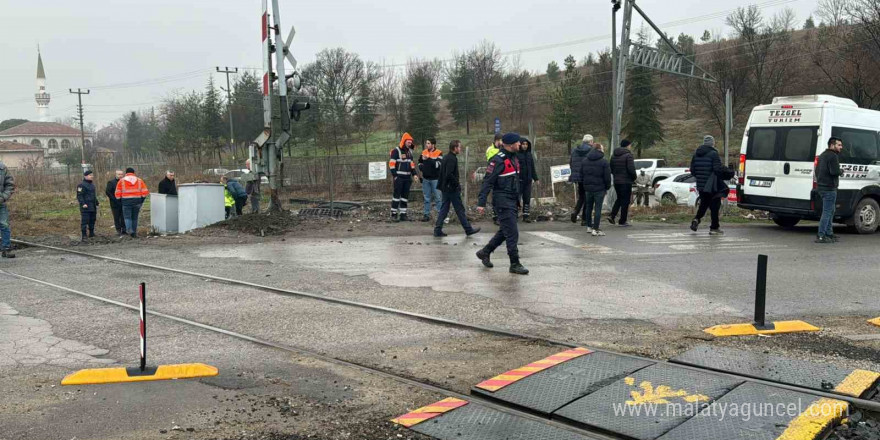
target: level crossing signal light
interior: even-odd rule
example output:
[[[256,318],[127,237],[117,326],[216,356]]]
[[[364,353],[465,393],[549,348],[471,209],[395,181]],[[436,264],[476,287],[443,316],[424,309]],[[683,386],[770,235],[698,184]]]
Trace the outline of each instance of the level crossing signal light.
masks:
[[[310,103],[306,100],[301,100],[301,98],[294,98],[289,110],[291,119],[298,121],[300,120],[302,111],[310,109]],[[293,72],[287,79],[287,83],[288,89],[297,92],[299,92],[302,87],[302,79],[298,72]]]

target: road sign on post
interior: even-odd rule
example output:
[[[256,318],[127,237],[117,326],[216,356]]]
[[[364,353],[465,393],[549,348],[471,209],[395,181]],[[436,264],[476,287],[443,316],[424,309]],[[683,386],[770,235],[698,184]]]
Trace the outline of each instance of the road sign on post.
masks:
[[[500,134],[501,132],[501,122],[500,118],[496,117],[494,121],[495,133],[496,134]]]

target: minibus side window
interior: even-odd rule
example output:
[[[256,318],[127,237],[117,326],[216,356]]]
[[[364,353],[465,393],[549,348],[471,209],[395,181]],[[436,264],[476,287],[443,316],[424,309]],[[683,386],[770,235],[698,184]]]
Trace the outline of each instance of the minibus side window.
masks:
[[[748,151],[748,158],[756,160],[774,160],[776,157],[776,146],[777,130],[774,128],[754,128],[750,138],[750,143]]]
[[[869,165],[880,159],[880,149],[878,145],[877,133],[873,131],[836,127],[832,128],[832,136],[842,139],[844,147],[840,155],[840,162],[844,164]]]
[[[787,130],[783,160],[795,162],[812,162],[815,156],[817,139],[816,136],[816,129],[811,127],[795,127]]]

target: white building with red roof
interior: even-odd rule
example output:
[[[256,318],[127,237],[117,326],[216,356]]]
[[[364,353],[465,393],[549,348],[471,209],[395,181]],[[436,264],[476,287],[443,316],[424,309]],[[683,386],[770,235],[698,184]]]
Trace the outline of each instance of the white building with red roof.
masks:
[[[52,122],[27,122],[0,132],[0,142],[9,142],[28,145],[43,149],[45,158],[49,158],[68,149],[80,147],[81,139],[80,130],[63,124]],[[88,150],[94,142],[94,133],[86,132],[85,137],[85,145]]]

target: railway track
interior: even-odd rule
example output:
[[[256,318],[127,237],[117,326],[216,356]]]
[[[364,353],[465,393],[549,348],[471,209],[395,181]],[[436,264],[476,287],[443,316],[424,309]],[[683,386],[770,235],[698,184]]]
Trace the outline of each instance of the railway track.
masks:
[[[340,358],[319,353],[309,349],[267,340],[185,318],[155,311],[148,311],[154,316],[279,350],[304,356],[378,376],[445,396],[472,401],[503,413],[539,422],[593,439],[616,439],[625,437],[583,428],[543,417],[532,412],[510,407],[493,399],[473,394],[468,395],[438,386],[428,381],[396,374],[392,372]],[[56,247],[18,241],[22,245],[50,250],[132,266],[181,275],[197,277],[286,296],[303,298],[399,316],[443,326],[530,341],[537,341],[565,348],[576,348],[578,344],[486,326],[456,321],[440,317],[310,293],[292,290],[161,266]],[[750,382],[847,402],[856,409],[880,414],[880,402],[832,393],[717,371],[712,373],[746,382]],[[137,307],[114,300],[49,282],[7,271],[0,270],[0,273],[83,297],[135,311]],[[659,364],[672,365],[676,368],[699,372],[707,372],[705,368],[670,363],[642,357],[599,350],[594,351]]]

